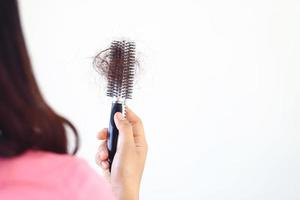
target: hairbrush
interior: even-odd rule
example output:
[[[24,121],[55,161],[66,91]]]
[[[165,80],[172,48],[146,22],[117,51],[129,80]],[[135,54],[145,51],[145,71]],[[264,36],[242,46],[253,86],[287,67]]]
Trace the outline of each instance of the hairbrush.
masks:
[[[112,104],[108,132],[108,139],[107,143],[109,156],[108,161],[110,164],[110,171],[112,164],[117,148],[118,138],[119,132],[115,124],[114,120],[114,116],[116,112],[121,112],[123,115],[123,117],[126,117],[126,100],[132,98],[133,84],[135,72],[135,43],[123,40],[121,41],[113,41],[109,49],[108,58],[108,63],[106,71],[107,75],[107,96],[112,97]]]

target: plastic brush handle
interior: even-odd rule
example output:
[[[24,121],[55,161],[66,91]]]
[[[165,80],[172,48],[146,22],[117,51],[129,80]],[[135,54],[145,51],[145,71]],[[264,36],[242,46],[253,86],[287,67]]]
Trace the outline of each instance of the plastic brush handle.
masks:
[[[109,170],[111,171],[112,164],[117,148],[118,138],[119,132],[115,124],[114,120],[114,116],[116,112],[121,112],[122,114],[123,109],[123,105],[120,103],[113,103],[112,106],[110,118],[108,133],[108,144],[107,142],[108,148],[108,152],[109,154],[108,161],[110,165],[110,166]]]

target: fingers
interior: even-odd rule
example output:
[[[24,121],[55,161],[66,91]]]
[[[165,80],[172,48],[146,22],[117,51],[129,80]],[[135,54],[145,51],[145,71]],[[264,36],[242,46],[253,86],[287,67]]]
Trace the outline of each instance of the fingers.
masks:
[[[98,162],[97,160],[102,161],[104,161],[108,159],[108,151],[106,142],[104,142],[101,144],[100,145],[96,154],[96,160]]]
[[[102,168],[104,170],[108,170],[109,169],[109,165],[110,165],[107,159],[106,160],[102,160],[99,155],[99,153],[97,153],[96,156],[96,164]]]
[[[114,120],[117,128],[119,131],[118,146],[121,145],[122,147],[130,144],[133,144],[134,140],[133,139],[132,125],[130,123],[127,119],[123,117],[122,113],[118,112],[114,114]]]
[[[101,164],[102,169],[107,170],[108,170],[110,165],[108,161],[102,161]]]
[[[126,147],[143,147],[140,149],[147,150],[147,145],[145,137],[143,125],[141,120],[131,109],[127,107],[126,118],[123,117],[122,113],[118,112],[114,115],[114,120],[117,127],[119,131],[118,147],[121,151],[129,148]],[[108,133],[108,129],[104,127],[97,135],[98,140],[103,140],[98,149],[96,156],[96,162],[105,172],[109,170],[110,165],[108,161],[108,150],[107,145]]]
[[[131,123],[134,125],[138,124],[142,121],[141,120],[127,105],[126,107],[126,116],[127,118],[130,122]]]
[[[146,141],[144,131],[142,120],[128,107],[126,107],[126,116],[128,120],[132,125],[133,132],[134,138],[136,145],[141,145],[145,146],[146,145]]]
[[[98,165],[103,168],[101,169],[107,170],[109,167],[108,156],[108,152],[106,140],[104,141],[99,145],[98,150],[96,154],[96,161],[97,165]],[[104,131],[103,131],[104,133],[106,132]],[[104,135],[103,133],[102,135]]]
[[[107,128],[103,128],[97,135],[97,138],[100,140],[106,140],[108,137],[108,129]]]
[[[107,160],[108,158],[108,151],[106,142],[102,143],[99,147],[99,151],[98,149],[99,153],[99,157],[101,161]]]

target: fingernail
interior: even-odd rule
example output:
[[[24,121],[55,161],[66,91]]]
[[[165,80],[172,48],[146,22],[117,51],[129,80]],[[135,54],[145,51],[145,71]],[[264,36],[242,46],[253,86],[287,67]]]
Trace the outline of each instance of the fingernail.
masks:
[[[108,165],[106,161],[102,161],[104,162],[101,162],[102,167],[106,169],[107,167],[108,169]]]

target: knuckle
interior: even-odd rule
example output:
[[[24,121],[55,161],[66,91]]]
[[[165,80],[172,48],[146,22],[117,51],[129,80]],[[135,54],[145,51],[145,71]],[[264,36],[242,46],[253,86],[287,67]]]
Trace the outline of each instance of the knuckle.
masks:
[[[141,124],[142,126],[143,123],[141,118],[139,117],[136,118],[136,123]]]
[[[106,145],[107,144],[103,143],[99,145],[98,149],[99,153],[100,151],[106,149]]]
[[[127,120],[125,120],[120,124],[119,128],[120,126],[120,129],[128,129],[132,126],[131,125]]]
[[[106,148],[106,144],[107,146],[106,142],[104,142],[100,144],[101,149],[102,148]]]
[[[143,126],[143,122],[141,118],[137,116],[136,117],[136,118],[130,122],[135,126]]]
[[[97,165],[100,165],[99,153],[96,153],[95,157],[95,161]]]

